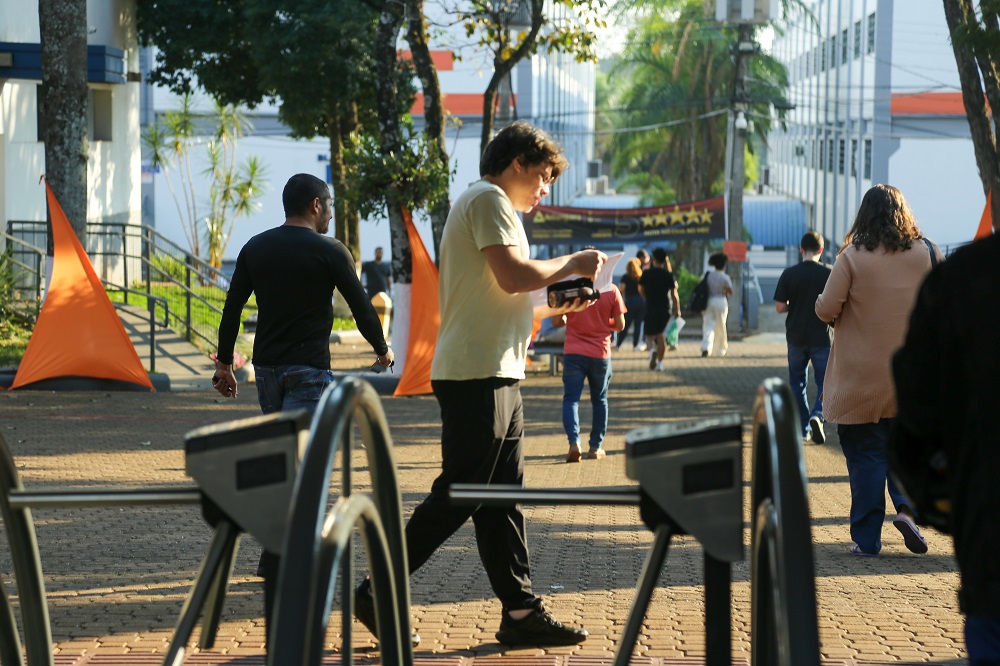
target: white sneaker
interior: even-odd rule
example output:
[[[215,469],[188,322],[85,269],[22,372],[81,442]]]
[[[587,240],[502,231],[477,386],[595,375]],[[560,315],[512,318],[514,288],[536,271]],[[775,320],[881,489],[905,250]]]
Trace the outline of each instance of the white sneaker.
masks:
[[[634,348],[636,351],[643,352],[647,350],[648,348],[646,344],[647,343],[641,343],[638,345],[639,346]]]
[[[813,442],[817,444],[823,444],[826,440],[824,428],[822,420],[816,416],[812,416],[809,421],[809,429],[811,436]]]
[[[662,361],[658,362],[656,362],[655,370],[657,371],[661,371],[664,369]]]

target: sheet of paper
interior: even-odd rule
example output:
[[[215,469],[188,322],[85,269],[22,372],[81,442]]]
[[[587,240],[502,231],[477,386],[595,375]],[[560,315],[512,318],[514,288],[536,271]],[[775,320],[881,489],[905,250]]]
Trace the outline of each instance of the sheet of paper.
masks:
[[[614,270],[617,264],[624,256],[624,252],[619,252],[608,256],[608,258],[594,282],[595,289],[600,292],[609,290],[613,282]],[[532,307],[535,308],[543,307],[547,305],[547,289],[544,288],[531,292]],[[564,279],[570,280],[582,277],[576,273]]]

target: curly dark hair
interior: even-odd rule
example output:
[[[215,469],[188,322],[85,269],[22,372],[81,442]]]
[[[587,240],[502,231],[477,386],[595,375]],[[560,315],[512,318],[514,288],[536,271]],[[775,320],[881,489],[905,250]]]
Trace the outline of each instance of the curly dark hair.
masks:
[[[845,236],[844,243],[838,255],[851,245],[858,249],[872,251],[881,246],[886,253],[909,249],[913,241],[922,239],[923,235],[916,225],[915,219],[901,192],[891,185],[878,184],[869,189],[863,199],[852,226]]]
[[[498,176],[508,167],[513,160],[520,158],[525,166],[534,166],[540,164],[545,164],[552,167],[551,179],[553,183],[570,165],[561,147],[546,132],[523,121],[516,121],[501,130],[487,146],[481,158],[480,169],[480,176]]]

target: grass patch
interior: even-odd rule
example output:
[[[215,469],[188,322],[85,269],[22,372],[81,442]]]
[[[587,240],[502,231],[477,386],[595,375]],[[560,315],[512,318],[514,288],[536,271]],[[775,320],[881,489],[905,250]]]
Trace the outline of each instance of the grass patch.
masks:
[[[10,319],[0,320],[0,367],[5,368],[17,367],[20,363],[29,340],[31,333],[31,329],[23,323]]]

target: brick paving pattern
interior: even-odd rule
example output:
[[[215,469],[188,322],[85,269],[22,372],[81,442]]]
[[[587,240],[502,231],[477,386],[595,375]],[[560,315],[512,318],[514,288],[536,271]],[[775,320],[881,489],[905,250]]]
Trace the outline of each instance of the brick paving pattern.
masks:
[[[651,538],[632,507],[527,506],[534,587],[560,621],[586,626],[592,636],[581,646],[509,650],[494,641],[501,613],[478,560],[471,523],[462,528],[411,580],[413,624],[423,640],[414,653],[419,664],[466,666],[593,666],[610,663]],[[158,664],[212,534],[195,507],[34,510],[48,593],[57,665]],[[959,582],[949,538],[928,530],[929,554],[910,555],[896,531],[886,524],[882,557],[858,558],[848,555],[848,477],[833,425],[826,444],[805,446],[816,567],[821,653],[826,664],[909,663],[966,664],[955,591]],[[168,393],[0,392],[0,430],[11,446],[25,487],[185,486],[182,436],[195,427],[259,414],[253,386],[243,386],[238,401],[225,400],[207,389]],[[632,427],[738,411],[748,423],[757,386],[766,377],[786,377],[783,336],[763,335],[734,341],[726,358],[701,358],[696,344],[688,339],[666,359],[664,372],[649,372],[645,354],[624,351],[614,354],[606,460],[563,463],[567,446],[561,425],[562,381],[537,364],[523,386],[527,427],[527,485],[534,487],[619,487],[633,484],[624,474],[624,435]],[[634,658],[639,666],[704,663],[702,550],[693,538],[677,536],[672,543]],[[190,645],[186,664],[262,664],[264,639],[259,579],[253,576],[260,548],[247,536],[240,547],[216,645],[207,652]],[[439,469],[439,417],[434,397],[382,398],[392,432],[406,516],[423,497]],[[733,663],[750,663],[749,550],[745,561],[733,566]],[[355,371],[371,364],[364,347],[344,344],[333,347],[336,368]],[[355,639],[359,664],[377,661],[374,639],[356,622]],[[339,663],[339,616],[335,612],[327,637],[328,663]],[[359,450],[354,456],[354,483],[365,487],[364,456]],[[5,536],[0,534],[0,572],[12,571]],[[590,409],[586,397],[581,405],[581,424],[589,425]],[[749,479],[749,432],[745,427],[745,478]],[[171,377],[173,387],[199,384]],[[749,509],[743,538],[749,547]]]

